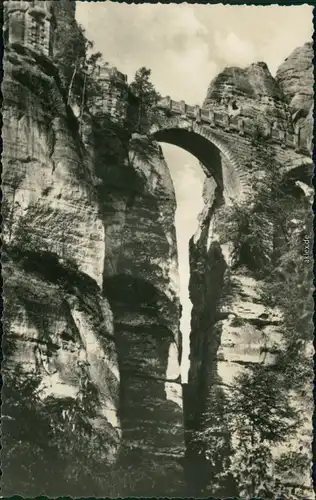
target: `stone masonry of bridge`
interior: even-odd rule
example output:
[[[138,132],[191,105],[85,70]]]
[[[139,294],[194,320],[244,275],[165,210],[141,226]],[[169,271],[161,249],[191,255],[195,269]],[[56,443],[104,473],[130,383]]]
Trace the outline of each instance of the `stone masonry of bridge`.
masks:
[[[277,158],[284,167],[285,171],[305,163],[304,158],[310,155],[310,149],[299,128],[294,129],[289,115],[271,113],[269,119],[269,109],[274,106],[273,98],[269,95],[261,95],[260,103],[268,112],[258,116],[245,116],[242,107],[236,106],[236,101],[232,100],[220,106],[216,105],[213,109],[189,105],[183,101],[172,100],[169,96],[161,98],[157,105],[161,113],[160,123],[153,126],[150,131],[159,141],[172,143],[187,150],[198,157],[205,172],[208,177],[215,174],[215,179],[220,182],[219,176],[206,165],[207,159],[200,157],[202,148],[198,145],[198,152],[190,150],[188,138],[183,136],[184,145],[179,137],[172,138],[172,134],[162,134],[161,132],[173,129],[186,130],[203,137],[217,148],[226,158],[238,173],[240,183],[244,185],[249,173],[245,167],[250,146],[253,142],[255,134],[259,132],[272,145]],[[4,23],[4,36],[6,44],[18,46],[26,46],[35,51],[47,56],[51,55],[54,36],[54,20],[52,14],[52,2],[24,1],[7,2]],[[115,119],[121,121],[127,113],[126,105],[128,88],[127,76],[113,68],[105,65],[99,69],[98,79],[104,91],[102,96],[98,96],[94,105],[99,111],[108,112]],[[73,15],[74,9],[73,4],[62,1],[66,7],[71,9]],[[293,161],[293,152],[297,158]]]
[[[214,109],[207,109],[197,106],[189,106],[184,101],[176,102],[166,96],[158,102],[157,107],[160,115],[149,130],[156,140],[173,144],[183,148],[197,157],[207,177],[214,177],[215,180],[226,193],[227,198],[233,198],[247,192],[251,175],[257,172],[255,158],[257,145],[256,134],[260,134],[264,139],[266,144],[283,170],[285,175],[289,175],[291,171],[306,164],[310,164],[310,148],[305,138],[301,136],[299,128],[295,130],[288,115],[275,116],[263,115],[254,117],[244,115],[242,107],[237,110],[233,109],[234,101],[224,106],[218,106],[214,105]],[[261,102],[269,107],[268,97],[263,97]]]
[[[241,136],[249,136],[254,137],[254,126],[241,115],[241,109],[234,110],[234,104],[227,105],[227,110],[217,111],[206,109],[197,105],[193,106],[186,104],[185,101],[174,101],[168,96],[163,98],[158,102],[157,107],[164,110],[169,111],[170,115],[179,115],[185,119],[190,119],[195,118],[196,122],[214,128],[219,128],[232,133],[237,133]],[[273,143],[280,144],[283,149],[288,147],[297,151],[308,151],[308,146],[300,137],[300,130],[288,132],[288,128],[282,127],[276,120],[272,121],[264,120],[262,134]],[[269,98],[263,99],[263,103],[269,103]]]

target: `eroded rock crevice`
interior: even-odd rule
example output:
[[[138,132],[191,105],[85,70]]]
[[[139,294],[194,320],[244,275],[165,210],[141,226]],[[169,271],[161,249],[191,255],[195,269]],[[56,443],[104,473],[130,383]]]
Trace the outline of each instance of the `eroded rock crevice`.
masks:
[[[27,378],[39,377],[41,399],[54,403],[73,426],[67,409],[75,403],[76,412],[82,411],[93,443],[101,428],[101,445],[98,474],[103,477],[110,464],[118,464],[118,478],[107,477],[99,494],[118,496],[142,495],[241,496],[234,463],[236,448],[228,409],[234,393],[234,380],[252,367],[272,367],[284,344],[282,312],[263,298],[264,278],[254,271],[258,261],[248,240],[240,246],[237,265],[235,243],[228,231],[227,214],[235,202],[253,205],[250,181],[261,176],[267,157],[258,146],[260,131],[251,141],[222,128],[209,135],[195,124],[193,133],[184,130],[160,131],[154,138],[183,146],[203,160],[207,177],[203,195],[205,204],[196,233],[189,245],[191,274],[189,287],[192,309],[189,381],[182,389],[180,375],[181,350],[179,284],[175,221],[176,200],[172,180],[159,146],[149,136],[126,132],[128,119],[135,114],[135,102],[123,74],[114,71],[115,86],[104,67],[96,80],[103,93],[80,108],[80,97],[65,84],[75,76],[57,60],[65,56],[62,34],[70,25],[78,43],[86,42],[74,19],[74,11],[68,2],[43,2],[46,19],[53,19],[44,53],[16,28],[16,23],[28,22],[39,2],[16,2],[16,8],[7,13],[14,21],[6,53],[4,86],[4,201],[3,205],[4,231],[3,261],[5,284],[5,371],[10,372],[19,367]],[[297,71],[297,51],[282,65],[275,80],[262,62],[244,70],[226,69],[210,86],[204,108],[224,107],[230,99],[232,111],[255,121],[258,114],[264,112],[288,130],[301,126],[304,135],[309,135],[311,97],[308,64],[311,46],[303,46],[303,70]],[[303,221],[311,196],[307,182],[311,164],[307,156],[280,146],[271,146],[271,156],[285,166],[281,188],[296,199],[293,216],[283,236],[268,220],[264,227],[263,262],[279,262],[278,250],[290,235],[300,241]],[[87,478],[76,488],[67,482],[72,472],[68,453],[62,462],[66,478],[61,490],[44,491],[50,495],[91,496]],[[36,485],[21,482],[20,491],[11,491],[9,470],[7,492],[36,496]],[[44,488],[54,485],[54,473],[47,464]],[[275,270],[284,274],[296,264],[291,261],[286,265]],[[300,435],[304,444],[310,438],[306,424]],[[305,393],[298,402],[302,408],[308,399]],[[304,328],[308,310],[299,318]],[[306,83],[305,87],[295,85],[298,80]],[[88,466],[95,455],[92,448]],[[108,492],[102,489],[112,481]]]
[[[303,160],[297,168],[293,157],[290,170],[282,172],[286,161],[272,148],[262,148],[256,138],[251,154],[246,157],[240,148],[238,159],[247,163],[248,173],[248,189],[242,192],[238,180],[231,176],[232,168],[222,155],[222,166],[224,191],[221,195],[212,180],[206,179],[203,194],[205,206],[200,216],[198,232],[190,242],[190,297],[193,305],[192,312],[190,342],[190,367],[188,384],[184,386],[184,411],[186,435],[186,474],[190,495],[219,496],[252,495],[260,488],[254,477],[246,490],[242,487],[242,446],[238,436],[242,425],[240,420],[238,433],[232,426],[232,402],[240,397],[238,384],[257,373],[259,378],[279,377],[274,372],[282,362],[292,327],[286,320],[287,299],[271,302],[271,293],[282,296],[282,291],[267,291],[267,280],[278,281],[282,275],[285,281],[279,287],[286,286],[284,262],[294,250],[300,238],[309,233],[311,201],[305,183],[312,173],[311,162]],[[239,112],[249,116],[264,100],[265,110],[278,119],[292,115],[290,127],[302,126],[302,133],[308,134],[309,95],[311,72],[310,43],[295,51],[279,69],[275,81],[269,73],[266,65],[252,65],[247,70],[227,69],[210,84],[205,106],[224,106],[226,101],[238,100]],[[277,465],[280,456],[297,452],[295,438],[301,443],[299,452],[307,467],[310,454],[308,445],[311,435],[307,428],[307,420],[301,419],[298,432],[283,445],[271,444],[273,459]],[[270,486],[274,492],[283,484],[302,496],[310,481],[309,476],[292,466],[293,478],[286,470],[275,472],[276,483]],[[253,197],[259,183],[270,177],[273,188],[269,198],[258,208],[260,229],[254,242],[247,239],[247,232],[257,216],[251,209],[259,200]],[[251,210],[243,223],[241,238],[236,248],[236,235],[230,214],[233,206],[239,206],[233,217],[241,217],[240,206]],[[291,404],[299,413],[303,403],[308,409],[311,417],[312,401],[307,395],[304,404],[301,395],[302,388],[291,389]],[[242,419],[252,418],[245,410],[248,403],[255,405],[264,413],[259,401],[250,403],[251,396],[239,410]],[[311,352],[311,340],[300,333],[304,353]],[[302,322],[311,317],[312,306],[303,305]],[[248,451],[249,457],[256,444],[253,440]],[[301,323],[300,330],[308,328],[308,323]],[[278,165],[278,171],[273,175],[273,165]],[[292,273],[296,274],[296,265],[291,264]],[[301,64],[297,63],[298,54],[302,54]],[[273,204],[276,198],[278,204],[275,213]],[[249,478],[249,463],[245,478]],[[262,274],[261,269],[266,269],[266,275]]]

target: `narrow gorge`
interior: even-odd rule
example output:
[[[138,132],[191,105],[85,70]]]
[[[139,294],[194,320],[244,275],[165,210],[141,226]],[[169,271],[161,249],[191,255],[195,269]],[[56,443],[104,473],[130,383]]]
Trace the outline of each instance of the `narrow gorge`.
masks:
[[[309,42],[292,53],[273,76],[262,61],[245,68],[226,68],[211,82],[202,107],[160,98],[144,108],[135,84],[92,52],[92,47],[75,18],[74,1],[9,1],[4,5],[3,156],[3,247],[2,260],[4,281],[3,400],[3,494],[33,496],[228,496],[301,499],[311,498],[312,340],[312,265],[305,262],[302,248],[311,231],[312,121],[313,103],[312,46]],[[181,313],[175,219],[176,199],[171,175],[159,143],[168,143],[185,149],[199,160],[206,177],[203,193],[204,207],[189,245],[190,271],[189,292],[192,306],[189,379],[182,385],[180,370],[182,350]]]

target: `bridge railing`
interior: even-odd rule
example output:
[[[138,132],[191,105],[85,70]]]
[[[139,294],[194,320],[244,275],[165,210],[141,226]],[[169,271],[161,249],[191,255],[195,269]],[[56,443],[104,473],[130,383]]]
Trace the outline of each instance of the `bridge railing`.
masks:
[[[186,105],[186,114],[191,117],[195,116],[195,107],[191,105]]]
[[[196,121],[207,124],[211,127],[218,127],[228,131],[234,131],[242,135],[246,135],[253,136],[254,132],[254,125],[251,120],[239,115],[233,115],[227,111],[215,111],[206,109],[199,106],[186,105],[185,101],[174,101],[168,96],[163,98],[157,103],[157,107],[176,115],[180,115],[184,118],[190,119],[195,118]],[[302,140],[300,131],[293,133],[287,132],[279,127],[276,122],[272,123],[267,120],[263,127],[265,136],[273,142],[279,144],[283,147],[287,147],[304,151],[309,153],[309,146]]]

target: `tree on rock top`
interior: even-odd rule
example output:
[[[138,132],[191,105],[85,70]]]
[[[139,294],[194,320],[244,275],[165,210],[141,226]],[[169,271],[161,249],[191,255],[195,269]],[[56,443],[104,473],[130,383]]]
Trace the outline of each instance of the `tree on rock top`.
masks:
[[[151,70],[145,67],[141,67],[136,73],[133,81],[130,85],[130,89],[132,93],[137,97],[138,103],[138,111],[137,122],[135,127],[138,133],[144,133],[144,127],[147,123],[148,117],[152,112],[153,108],[161,96],[159,94],[155,89],[154,85],[150,82]]]

